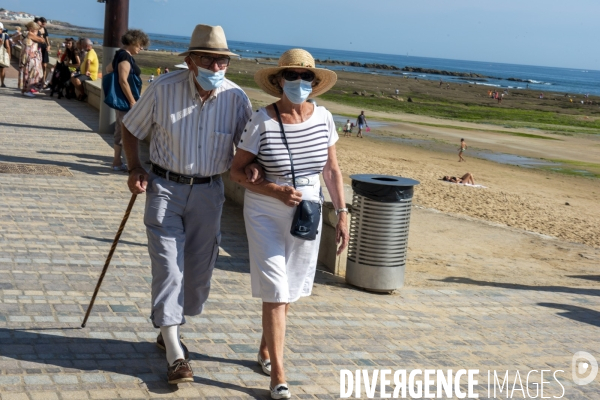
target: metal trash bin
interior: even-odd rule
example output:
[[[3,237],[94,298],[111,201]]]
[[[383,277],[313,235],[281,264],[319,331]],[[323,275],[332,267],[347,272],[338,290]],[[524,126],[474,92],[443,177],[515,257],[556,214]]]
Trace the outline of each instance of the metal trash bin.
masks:
[[[353,192],[352,213],[346,270],[346,280],[349,284],[369,290],[380,292],[390,292],[403,286],[413,190],[418,181],[411,179],[393,176],[364,174],[351,175]]]

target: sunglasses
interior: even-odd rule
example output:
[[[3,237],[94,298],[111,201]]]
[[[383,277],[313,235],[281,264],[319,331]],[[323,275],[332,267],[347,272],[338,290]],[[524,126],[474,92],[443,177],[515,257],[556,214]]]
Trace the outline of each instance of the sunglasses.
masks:
[[[307,82],[311,82],[315,79],[315,75],[312,71],[307,71],[299,73],[295,71],[289,70],[284,70],[282,74],[283,78],[287,81],[294,81],[300,79]]]

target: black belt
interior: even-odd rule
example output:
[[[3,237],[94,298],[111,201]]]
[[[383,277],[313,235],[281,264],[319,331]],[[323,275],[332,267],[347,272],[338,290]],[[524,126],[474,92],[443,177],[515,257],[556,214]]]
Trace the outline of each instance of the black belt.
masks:
[[[171,172],[155,164],[152,164],[152,171],[158,176],[177,183],[189,185],[199,184],[203,184],[211,182],[211,180],[215,179],[219,177],[219,175],[215,175],[211,177],[195,177],[187,176]]]

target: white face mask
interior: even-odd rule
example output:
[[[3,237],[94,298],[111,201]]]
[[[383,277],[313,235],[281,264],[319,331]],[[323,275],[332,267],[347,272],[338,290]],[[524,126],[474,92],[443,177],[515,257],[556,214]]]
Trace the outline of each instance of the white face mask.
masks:
[[[225,70],[220,70],[216,72],[211,71],[200,67],[192,60],[198,71],[196,78],[201,87],[206,91],[213,90],[221,86],[224,80]]]
[[[293,81],[289,81],[285,80],[283,90],[286,96],[292,103],[296,104],[300,104],[306,100],[312,91],[312,83],[310,82],[299,79]]]

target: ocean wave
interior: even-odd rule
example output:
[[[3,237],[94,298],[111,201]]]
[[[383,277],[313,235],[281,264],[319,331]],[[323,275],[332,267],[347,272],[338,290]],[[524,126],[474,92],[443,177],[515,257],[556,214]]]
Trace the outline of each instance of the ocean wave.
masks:
[[[484,83],[476,82],[474,83],[477,85],[487,86],[496,87],[501,87],[501,85],[497,84]]]

